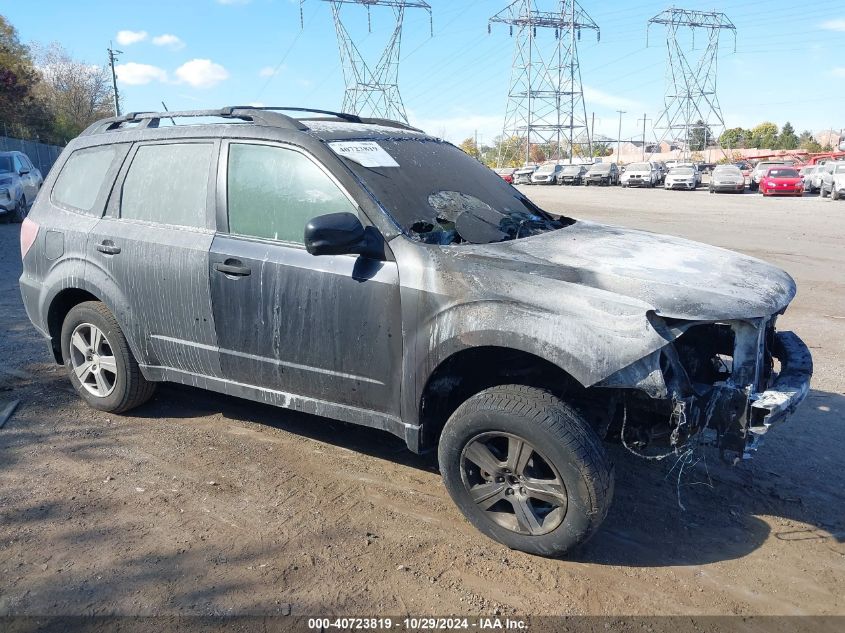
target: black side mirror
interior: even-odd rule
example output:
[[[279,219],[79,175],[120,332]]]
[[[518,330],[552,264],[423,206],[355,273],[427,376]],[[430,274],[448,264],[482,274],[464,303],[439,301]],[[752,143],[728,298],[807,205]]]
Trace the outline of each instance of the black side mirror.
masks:
[[[30,173],[30,171],[29,169],[24,167],[19,171],[19,175],[25,175]]]
[[[311,219],[305,227],[304,238],[306,249],[309,253],[316,256],[323,255],[360,254],[377,259],[383,259],[383,240],[377,230],[372,227],[365,228],[355,214],[347,212],[322,215]]]

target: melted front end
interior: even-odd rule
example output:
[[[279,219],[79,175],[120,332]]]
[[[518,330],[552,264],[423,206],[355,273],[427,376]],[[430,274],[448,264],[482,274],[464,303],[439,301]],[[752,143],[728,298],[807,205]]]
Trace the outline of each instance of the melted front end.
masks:
[[[655,447],[668,447],[673,453],[688,445],[692,438],[717,446],[722,455],[749,458],[770,426],[790,415],[807,395],[813,368],[811,356],[805,344],[793,333],[775,331],[776,315],[768,318],[718,322],[696,322],[654,318],[654,324],[671,343],[603,381],[597,386],[621,388],[621,422],[616,425],[622,441],[629,449],[646,457],[655,457]]]

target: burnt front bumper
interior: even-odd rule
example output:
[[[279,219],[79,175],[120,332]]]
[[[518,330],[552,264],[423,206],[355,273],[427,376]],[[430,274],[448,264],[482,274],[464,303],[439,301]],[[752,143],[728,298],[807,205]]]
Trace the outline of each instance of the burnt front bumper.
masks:
[[[758,436],[766,433],[770,426],[792,414],[809,393],[811,376],[813,372],[813,364],[812,357],[807,346],[798,336],[791,332],[779,332],[775,336],[772,352],[772,356],[780,362],[780,372],[769,389],[751,396],[751,409],[748,431]]]

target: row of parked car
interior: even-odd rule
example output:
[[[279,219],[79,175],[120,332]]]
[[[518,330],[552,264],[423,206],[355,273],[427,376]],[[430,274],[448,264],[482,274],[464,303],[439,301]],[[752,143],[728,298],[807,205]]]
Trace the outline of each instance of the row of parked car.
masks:
[[[806,192],[819,192],[822,197],[829,195],[835,200],[845,196],[845,161],[830,160],[816,165],[798,166],[793,159],[762,160],[753,166],[745,161],[723,165],[696,163],[645,161],[621,167],[614,163],[577,164],[569,165],[552,163],[515,169],[511,168],[494,170],[504,179],[513,184],[556,185],[594,185],[653,188],[661,185],[666,189],[695,190],[702,185],[702,173],[710,171],[709,188],[710,193],[732,192],[743,193],[747,187],[764,195],[802,195]]]

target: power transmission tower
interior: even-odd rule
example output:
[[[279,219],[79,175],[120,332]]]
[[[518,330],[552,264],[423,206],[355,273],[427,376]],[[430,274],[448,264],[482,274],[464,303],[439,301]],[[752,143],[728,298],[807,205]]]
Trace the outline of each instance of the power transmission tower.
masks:
[[[397,120],[407,123],[407,116],[398,87],[398,79],[402,32],[405,10],[411,8],[425,9],[429,14],[430,26],[433,35],[433,26],[430,4],[421,0],[321,0],[330,4],[336,32],[345,84],[345,92],[342,108],[344,112]],[[391,6],[395,18],[393,32],[375,65],[371,66],[365,59],[343,21],[341,10],[344,4],[364,5],[367,9],[368,30],[372,33],[371,6]],[[305,0],[300,0],[300,14],[302,22],[302,5]]]
[[[667,33],[666,42],[668,56],[666,93],[664,99],[664,108],[653,127],[659,142],[683,140],[685,157],[689,155],[691,133],[695,130],[703,131],[706,150],[708,129],[718,138],[725,125],[717,95],[717,62],[720,34],[726,30],[733,36],[734,53],[736,49],[736,27],[724,13],[678,9],[673,7],[662,12],[648,21],[647,34],[653,24],[664,25]],[[702,31],[706,45],[700,52],[695,50],[695,34]]]
[[[510,146],[507,140],[515,137],[523,140],[526,163],[531,161],[531,146],[539,144],[548,147],[558,160],[564,158],[564,140],[571,164],[577,146],[587,146],[592,156],[592,150],[582,87],[577,45],[582,30],[594,30],[600,40],[600,29],[575,0],[516,0],[489,20],[488,33],[494,23],[508,24],[511,35],[516,34],[510,86],[503,130],[503,142],[500,146],[499,165],[512,160],[514,156],[504,156],[501,148]],[[554,32],[554,43],[538,39],[538,29],[546,29]],[[536,5],[545,3],[553,10],[540,10]]]

